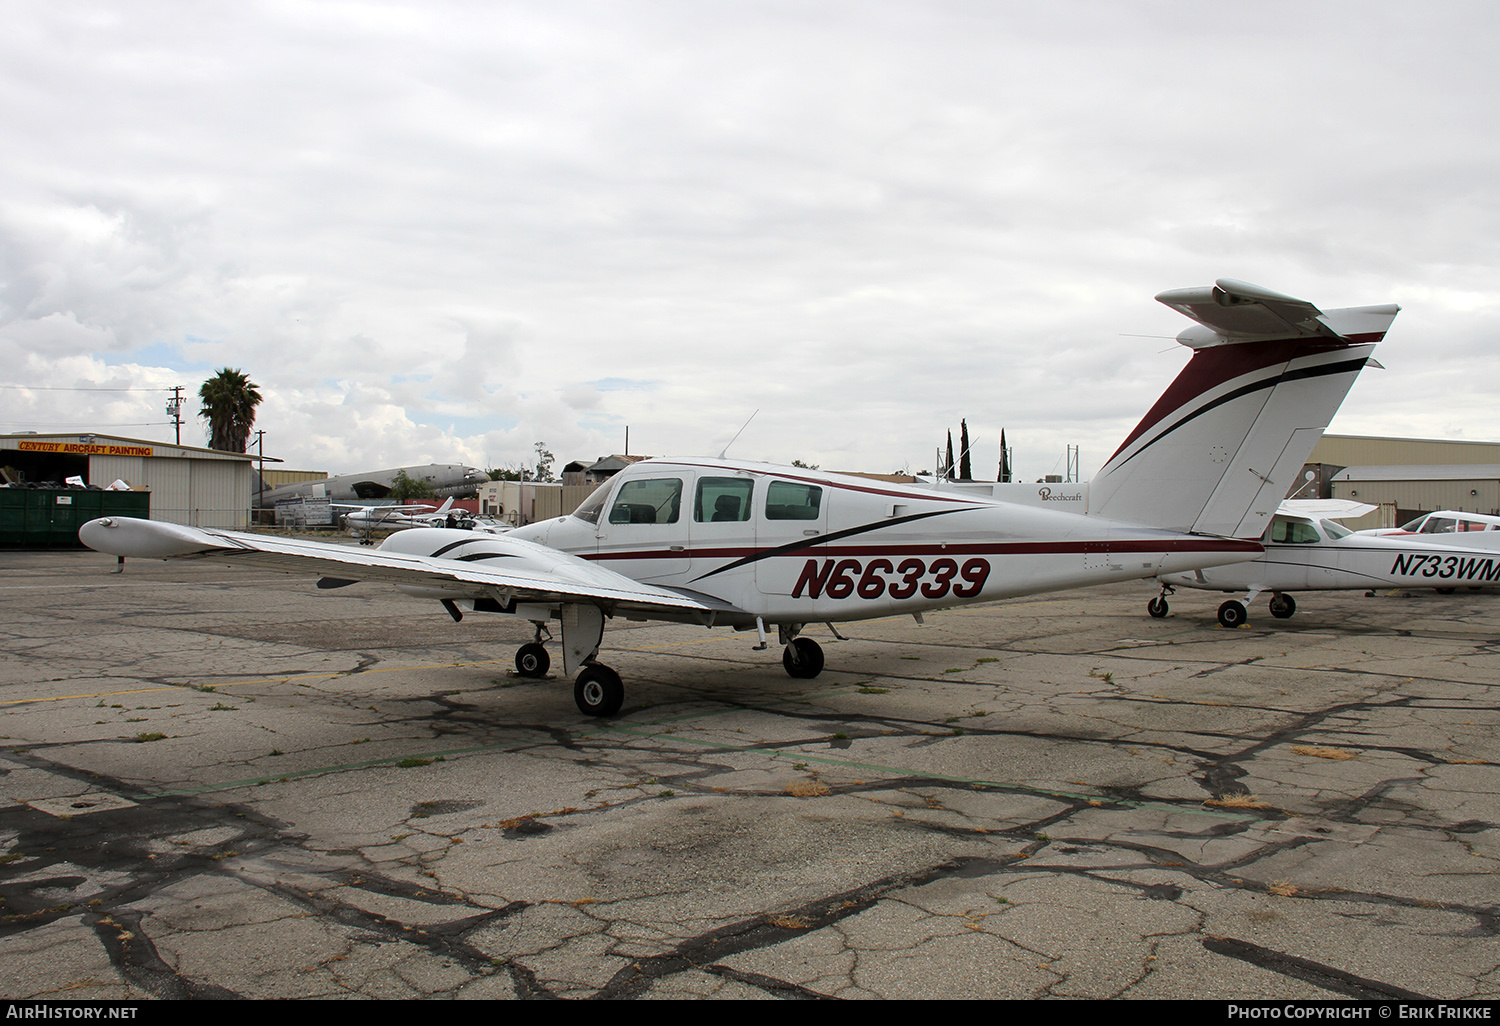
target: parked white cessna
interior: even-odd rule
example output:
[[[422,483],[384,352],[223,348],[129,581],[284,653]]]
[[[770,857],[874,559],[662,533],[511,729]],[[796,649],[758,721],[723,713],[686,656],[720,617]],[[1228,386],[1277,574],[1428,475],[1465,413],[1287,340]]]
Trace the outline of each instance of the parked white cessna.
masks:
[[[1335,520],[1365,514],[1378,507],[1349,500],[1285,500],[1264,536],[1265,554],[1248,562],[1160,576],[1161,593],[1146,606],[1151,617],[1162,618],[1169,613],[1167,598],[1178,587],[1227,592],[1245,592],[1244,600],[1228,599],[1218,609],[1219,624],[1233,629],[1247,622],[1247,606],[1259,595],[1270,591],[1269,611],[1278,619],[1291,618],[1297,606],[1290,592],[1405,587],[1433,588],[1446,594],[1459,586],[1477,587],[1500,582],[1500,553],[1493,548],[1458,548],[1459,542],[1432,544],[1427,535],[1381,536],[1350,532]]]
[[[1445,510],[1424,514],[1397,528],[1376,528],[1354,532],[1360,536],[1401,538],[1441,545],[1481,548],[1500,548],[1500,516]]]
[[[406,529],[418,527],[433,527],[443,525],[454,500],[450,497],[439,507],[435,508],[429,504],[416,504],[344,508],[349,510],[344,516],[344,521],[351,534],[368,536],[371,531],[377,530]]]
[[[79,530],[85,544],[112,555],[154,557],[205,556],[258,567],[325,575],[320,587],[383,580],[412,595],[440,601],[456,620],[466,612],[502,613],[534,621],[537,639],[516,653],[519,673],[544,677],[549,666],[547,623],[559,619],[564,670],[577,675],[574,700],[585,714],[613,716],[625,695],[618,674],[596,660],[606,618],[657,619],[756,631],[763,648],[768,628],[776,628],[786,671],[796,678],[814,678],[825,665],[819,644],[800,635],[805,625],[880,617],[1178,572],[1257,557],[1265,525],[1399,308],[1393,305],[1321,312],[1310,303],[1225,278],[1212,287],[1167,291],[1156,298],[1200,323],[1177,337],[1194,351],[1188,364],[1093,480],[1087,514],[1018,505],[946,490],[896,486],[794,468],[719,459],[655,459],[636,463],[600,487],[575,513],[493,537],[439,529],[399,531],[375,551],[114,517],[91,521]]]

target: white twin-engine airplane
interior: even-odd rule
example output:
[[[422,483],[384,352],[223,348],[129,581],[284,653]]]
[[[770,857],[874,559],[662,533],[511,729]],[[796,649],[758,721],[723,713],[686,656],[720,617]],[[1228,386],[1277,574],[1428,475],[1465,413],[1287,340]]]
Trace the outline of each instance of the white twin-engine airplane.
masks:
[[[1263,550],[1258,538],[1399,307],[1392,305],[1327,311],[1262,288],[1225,279],[1212,287],[1168,291],[1156,298],[1200,323],[1177,337],[1194,351],[1191,360],[1091,483],[1087,513],[1059,511],[929,488],[894,486],[858,478],[724,459],[654,459],[635,463],[604,484],[572,514],[491,537],[458,530],[414,529],[393,534],[376,551],[115,517],[91,521],[79,530],[85,545],[117,556],[223,558],[230,563],[325,576],[319,587],[382,580],[414,596],[440,601],[456,620],[467,612],[507,614],[535,622],[536,640],[520,648],[514,662],[523,676],[547,675],[549,621],[560,620],[563,670],[575,678],[575,701],[585,715],[613,716],[625,693],[619,675],[597,660],[605,619],[662,620],[756,631],[763,649],[769,627],[776,629],[786,671],[795,678],[815,678],[824,666],[824,654],[803,628],[981,602],[1180,572],[1256,558]]]

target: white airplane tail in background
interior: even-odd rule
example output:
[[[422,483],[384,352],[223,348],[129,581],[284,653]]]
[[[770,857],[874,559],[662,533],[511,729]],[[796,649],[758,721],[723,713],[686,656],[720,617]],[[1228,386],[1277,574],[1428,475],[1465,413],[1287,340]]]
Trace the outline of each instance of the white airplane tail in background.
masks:
[[[1299,474],[1316,443],[1399,310],[1395,304],[1321,311],[1310,303],[1239,281],[1220,279],[1213,287],[1170,290],[1155,298],[1200,323],[1176,339],[1195,350],[1189,363],[1092,481],[1088,491],[1088,513],[1112,519],[1195,533],[1240,538],[1258,538]]]

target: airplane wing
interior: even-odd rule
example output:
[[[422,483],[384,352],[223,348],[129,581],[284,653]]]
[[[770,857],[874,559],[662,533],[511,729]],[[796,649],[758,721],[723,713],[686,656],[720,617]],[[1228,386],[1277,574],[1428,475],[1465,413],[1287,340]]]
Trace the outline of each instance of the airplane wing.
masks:
[[[1353,500],[1333,499],[1285,499],[1280,505],[1278,512],[1291,515],[1313,518],[1341,519],[1360,516],[1376,510],[1378,506]]]
[[[92,549],[112,555],[151,558],[222,558],[232,565],[254,566],[289,573],[329,577],[343,583],[374,581],[412,588],[431,588],[454,598],[491,598],[506,606],[515,602],[545,604],[590,603],[611,614],[628,611],[664,614],[680,619],[684,613],[710,614],[729,611],[722,603],[644,584],[579,558],[533,542],[502,535],[444,532],[433,555],[419,555],[229,531],[220,531],[121,517],[91,520],[79,529],[79,538]]]

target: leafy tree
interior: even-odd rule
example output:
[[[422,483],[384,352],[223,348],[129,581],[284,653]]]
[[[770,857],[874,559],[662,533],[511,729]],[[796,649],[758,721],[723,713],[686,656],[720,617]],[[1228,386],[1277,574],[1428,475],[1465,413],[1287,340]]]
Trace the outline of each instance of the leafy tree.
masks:
[[[209,428],[209,448],[225,451],[245,453],[255,418],[255,408],[263,400],[256,386],[242,371],[225,367],[203,384],[199,391],[201,406],[200,416],[206,420]]]
[[[954,476],[955,463],[953,442],[952,437],[951,430],[947,431],[946,452],[946,461],[944,469],[944,477],[951,480]]]
[[[400,502],[406,502],[416,499],[427,499],[436,497],[433,488],[426,480],[414,479],[407,475],[404,470],[398,470],[393,479],[393,485],[387,497]]]
[[[959,479],[966,481],[973,480],[970,453],[970,441],[966,420],[961,420],[961,432],[959,466]]]
[[[804,469],[815,470],[821,469],[819,465],[815,465],[809,464],[798,459],[793,459],[791,462],[791,466]]]
[[[545,448],[545,442],[540,441],[534,444],[537,455],[537,463],[531,479],[538,482],[554,482],[556,479],[551,472],[551,468],[555,460],[554,454]]]

